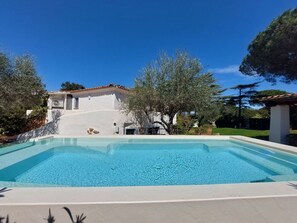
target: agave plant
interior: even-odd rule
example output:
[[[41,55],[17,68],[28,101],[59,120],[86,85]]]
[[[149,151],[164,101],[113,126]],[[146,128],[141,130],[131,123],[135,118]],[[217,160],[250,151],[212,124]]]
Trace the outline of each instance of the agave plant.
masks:
[[[1,189],[0,190],[0,197],[4,197],[3,193],[2,195],[1,193],[2,193],[12,190],[7,188],[7,187],[5,187]],[[1,223],[1,222],[0,221],[0,223]]]
[[[288,185],[296,189],[297,189],[297,184],[292,183],[288,183]]]
[[[9,223],[9,215],[8,215],[5,217],[7,218],[3,217],[0,216],[0,223],[5,223]],[[5,218],[7,220],[4,222]]]
[[[84,223],[84,221],[86,218],[86,217],[83,212],[81,215],[77,215],[74,217],[76,217],[75,221],[74,219],[71,212],[69,208],[65,207],[62,208],[65,209],[69,216],[72,222],[73,223]],[[43,219],[45,220],[49,223],[54,223],[56,220],[54,216],[52,215],[51,210],[50,208],[49,210],[49,214],[47,218],[48,219]],[[8,215],[5,217],[0,216],[0,223],[9,223],[9,215]],[[6,190],[6,188],[2,188],[5,190]],[[1,188],[0,192],[2,190]],[[16,223],[15,221],[14,223]]]
[[[5,217],[1,217],[0,215],[0,223],[3,223],[5,219]],[[7,215],[7,217],[8,217],[8,216]]]
[[[53,215],[52,217],[51,210],[50,208],[49,210],[49,214],[47,219],[44,220],[47,220],[48,223],[54,223],[55,221],[55,219]],[[0,221],[0,223],[1,223],[1,222]]]
[[[73,223],[84,223],[84,221],[86,218],[86,217],[83,212],[81,215],[76,215],[76,220],[75,222],[71,212],[69,208],[65,207],[63,207],[64,211],[65,209],[68,214],[72,222]]]

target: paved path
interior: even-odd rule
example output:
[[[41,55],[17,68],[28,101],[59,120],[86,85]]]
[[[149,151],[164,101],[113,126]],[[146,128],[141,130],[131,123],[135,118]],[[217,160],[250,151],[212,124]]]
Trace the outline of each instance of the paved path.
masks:
[[[297,197],[279,197],[275,198],[264,198],[242,199],[211,201],[198,201],[188,202],[156,203],[130,204],[102,204],[80,205],[68,205],[74,215],[84,213],[87,217],[84,223],[147,223],[151,222],[170,223],[196,223],[200,222],[215,223],[219,222],[224,223],[259,223],[265,222],[276,223],[297,222]],[[51,208],[52,213],[56,219],[56,223],[64,223],[71,222],[66,212],[62,209],[63,205],[37,205],[33,206],[19,205],[14,206],[0,206],[0,217],[9,214],[11,222],[22,223],[44,222],[48,215],[48,209]]]

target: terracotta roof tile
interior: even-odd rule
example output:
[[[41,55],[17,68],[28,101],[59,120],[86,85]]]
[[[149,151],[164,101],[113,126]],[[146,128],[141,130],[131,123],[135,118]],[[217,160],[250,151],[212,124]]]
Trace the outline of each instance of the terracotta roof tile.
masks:
[[[90,88],[88,88],[76,90],[66,90],[52,91],[47,93],[50,94],[69,94],[78,92],[82,92],[87,91],[100,89],[115,88],[125,90],[125,91],[129,91],[129,89],[124,86],[115,84],[110,84],[105,86],[101,86]]]
[[[271,101],[285,99],[296,99],[297,101],[297,93],[292,93],[290,94],[286,94],[271,96],[263,97],[259,100],[264,101]]]
[[[292,93],[290,94],[286,94],[271,96],[263,97],[259,99],[261,101],[270,106],[281,105],[296,105],[297,103],[297,93]]]
[[[90,88],[88,88],[77,90],[68,91],[71,93],[81,92],[85,91],[94,90],[101,89],[112,88],[116,88],[124,90],[129,91],[129,89],[121,85],[114,84],[110,84],[105,86],[101,86]]]

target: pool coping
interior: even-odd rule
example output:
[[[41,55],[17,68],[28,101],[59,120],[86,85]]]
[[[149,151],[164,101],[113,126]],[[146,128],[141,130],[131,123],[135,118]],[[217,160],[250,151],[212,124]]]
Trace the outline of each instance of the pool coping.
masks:
[[[245,199],[264,198],[287,197],[297,197],[297,181],[293,181],[291,182],[254,183],[250,184],[235,184],[178,186],[147,186],[125,187],[105,187],[97,188],[91,187],[77,188],[73,187],[51,188],[13,188],[10,191],[6,192],[4,197],[0,198],[0,205],[7,205],[11,206],[16,205],[46,205],[69,204],[118,204],[141,203],[166,203],[191,201],[207,201],[224,200]]]
[[[160,186],[143,186],[121,187],[29,187],[12,187],[11,190],[4,193],[4,197],[0,197],[0,205],[32,205],[67,204],[112,204],[135,203],[158,203],[196,201],[242,199],[264,198],[273,197],[297,197],[297,181],[285,181],[283,182],[249,183],[233,184],[202,185]],[[263,146],[267,146],[273,149],[281,150],[297,154],[297,147],[294,147],[242,136],[127,136],[61,136],[52,135],[35,139],[36,141],[48,138],[64,138],[69,137],[86,138],[90,137],[95,138],[149,138],[168,139],[172,138],[179,139],[232,139],[251,143]]]

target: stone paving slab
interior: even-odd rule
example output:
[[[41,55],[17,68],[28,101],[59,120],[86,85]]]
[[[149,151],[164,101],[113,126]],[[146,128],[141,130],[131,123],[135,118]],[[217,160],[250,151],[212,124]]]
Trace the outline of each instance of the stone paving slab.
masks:
[[[209,201],[177,202],[160,203],[124,204],[105,204],[67,205],[74,215],[84,213],[87,217],[84,223],[149,223],[153,222],[168,223],[195,223],[199,222],[204,223],[215,223],[219,222],[226,223],[260,223],[264,222],[275,223],[296,223],[297,215],[297,197],[278,197],[276,198],[263,198]],[[0,216],[10,215],[11,222],[22,223],[44,222],[48,215],[49,207],[55,218],[57,223],[62,222],[64,223],[71,222],[65,210],[62,209],[63,205],[18,205],[14,206],[0,206]]]

